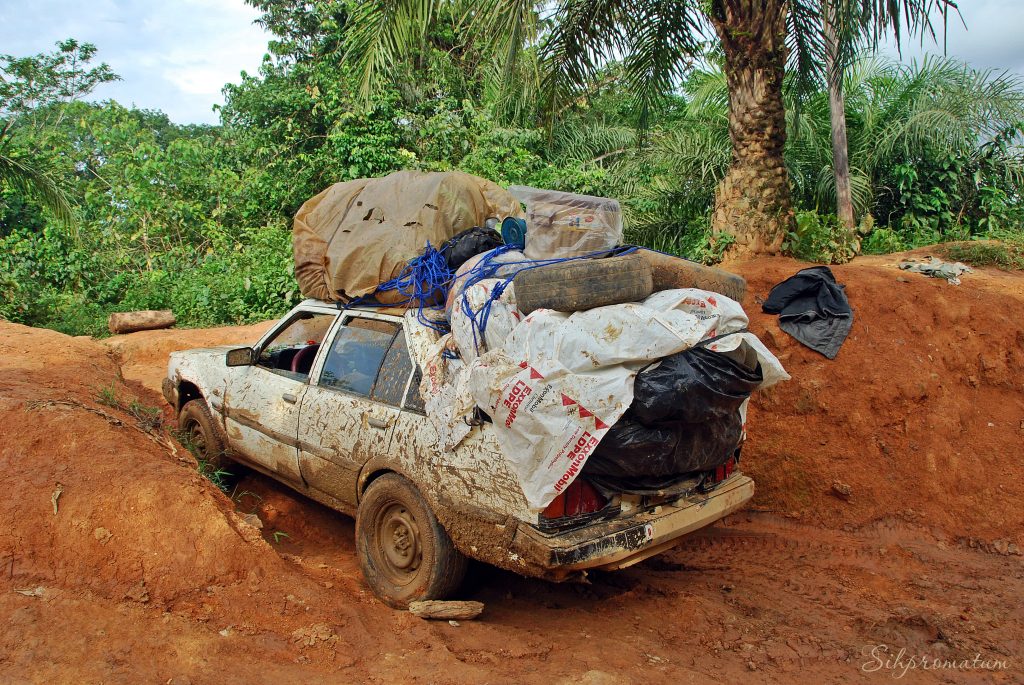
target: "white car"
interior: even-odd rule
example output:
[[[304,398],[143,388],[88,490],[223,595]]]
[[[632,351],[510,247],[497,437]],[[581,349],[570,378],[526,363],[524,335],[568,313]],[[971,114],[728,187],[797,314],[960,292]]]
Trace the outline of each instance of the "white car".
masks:
[[[421,372],[409,355],[401,310],[341,309],[327,302],[308,300],[300,304],[251,347],[194,349],[171,354],[163,395],[179,414],[179,424],[201,456],[216,466],[226,459],[239,461],[332,508],[356,518],[356,541],[362,572],[373,591],[390,606],[403,607],[414,600],[447,598],[458,589],[470,557],[528,576],[564,581],[592,569],[618,570],[672,547],[682,535],[710,524],[743,506],[754,494],[754,481],[735,470],[733,460],[712,472],[698,474],[656,495],[601,494],[581,476],[541,514],[531,512],[487,419],[452,451],[436,449],[437,432],[426,416],[419,390]]]

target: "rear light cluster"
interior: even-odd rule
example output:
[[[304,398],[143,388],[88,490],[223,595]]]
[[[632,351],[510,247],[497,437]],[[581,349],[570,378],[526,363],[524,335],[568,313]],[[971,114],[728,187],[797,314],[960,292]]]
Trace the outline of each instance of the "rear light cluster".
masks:
[[[556,497],[540,515],[539,523],[542,528],[562,528],[576,525],[595,518],[593,515],[603,511],[608,506],[608,500],[592,485],[582,478],[578,478],[569,485],[564,492]]]
[[[716,467],[714,478],[715,482],[721,482],[730,476],[735,469],[736,464],[734,459],[732,457],[723,465]]]
[[[569,485],[567,489],[553,500],[543,512],[542,516],[551,519],[571,516],[598,511],[605,506],[606,500],[587,480],[577,479]]]
[[[712,489],[718,484],[727,479],[736,471],[737,465],[737,455],[728,459],[725,463],[706,473],[699,489],[705,491]]]

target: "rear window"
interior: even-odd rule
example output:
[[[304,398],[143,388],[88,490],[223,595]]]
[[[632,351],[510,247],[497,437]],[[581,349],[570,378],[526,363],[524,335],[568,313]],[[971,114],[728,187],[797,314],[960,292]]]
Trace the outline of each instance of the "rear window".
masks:
[[[339,330],[328,353],[320,379],[321,386],[369,397],[373,388],[378,372],[399,327],[394,323],[369,319],[355,318],[346,322]]]

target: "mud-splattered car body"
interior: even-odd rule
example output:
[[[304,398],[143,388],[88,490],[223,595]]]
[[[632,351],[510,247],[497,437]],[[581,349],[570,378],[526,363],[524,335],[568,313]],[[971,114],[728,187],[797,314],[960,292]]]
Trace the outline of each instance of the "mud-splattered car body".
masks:
[[[409,357],[401,316],[379,310],[341,310],[331,304],[308,299],[288,314],[246,353],[236,348],[232,354],[250,355],[249,363],[231,366],[225,362],[229,346],[172,353],[163,389],[166,400],[179,409],[190,399],[205,398],[232,457],[343,513],[353,515],[368,484],[388,471],[401,474],[415,485],[462,554],[526,575],[563,579],[592,568],[613,569],[628,566],[674,545],[682,535],[710,524],[744,505],[753,495],[753,481],[736,471],[710,488],[698,477],[656,495],[614,497],[604,512],[575,526],[545,527],[528,505],[486,421],[452,451],[440,451],[434,426],[425,416],[419,390],[420,371]],[[340,336],[351,336],[356,328],[387,346],[373,379],[363,387],[338,382]],[[284,368],[269,368],[273,343],[300,320],[323,332],[293,347],[310,347],[308,374],[300,374]],[[282,345],[278,357],[293,349]]]

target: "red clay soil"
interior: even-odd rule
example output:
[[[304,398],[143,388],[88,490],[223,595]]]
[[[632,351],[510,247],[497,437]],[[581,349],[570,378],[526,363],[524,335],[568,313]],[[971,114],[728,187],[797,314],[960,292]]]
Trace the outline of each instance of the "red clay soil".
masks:
[[[614,574],[594,574],[590,584],[554,585],[476,565],[462,595],[487,604],[479,620],[455,624],[428,622],[382,606],[364,586],[355,557],[352,522],[258,475],[242,473],[230,499],[197,474],[191,456],[133,402],[162,407],[156,391],[171,349],[254,341],[264,328],[142,332],[98,342],[0,322],[0,522],[0,682],[207,683],[390,682],[463,683],[891,682],[1024,682],[1024,587],[1021,447],[1024,443],[1024,277],[983,269],[957,287],[894,269],[895,258],[864,258],[833,269],[855,308],[854,330],[834,362],[793,342],[755,302],[803,265],[788,259],[764,259],[734,267],[749,279],[751,329],[779,354],[794,380],[758,397],[751,407],[743,466],[760,488],[750,509],[637,566]],[[835,481],[851,486],[848,501],[831,492]],[[922,667],[920,656],[947,660],[940,669]]]
[[[967,538],[1013,541],[1024,548],[1024,465],[1019,457],[1024,443],[1024,275],[985,269],[964,277],[960,286],[898,270],[898,257],[866,257],[832,269],[855,310],[852,331],[833,362],[806,348],[778,328],[777,317],[762,314],[759,306],[774,284],[806,265],[781,257],[732,266],[748,279],[748,298],[744,305],[751,318],[750,328],[778,355],[793,379],[753,398],[743,467],[759,482],[758,505],[812,524],[858,525],[883,517],[893,517]],[[834,480],[852,486],[850,501],[839,506],[829,491]]]

